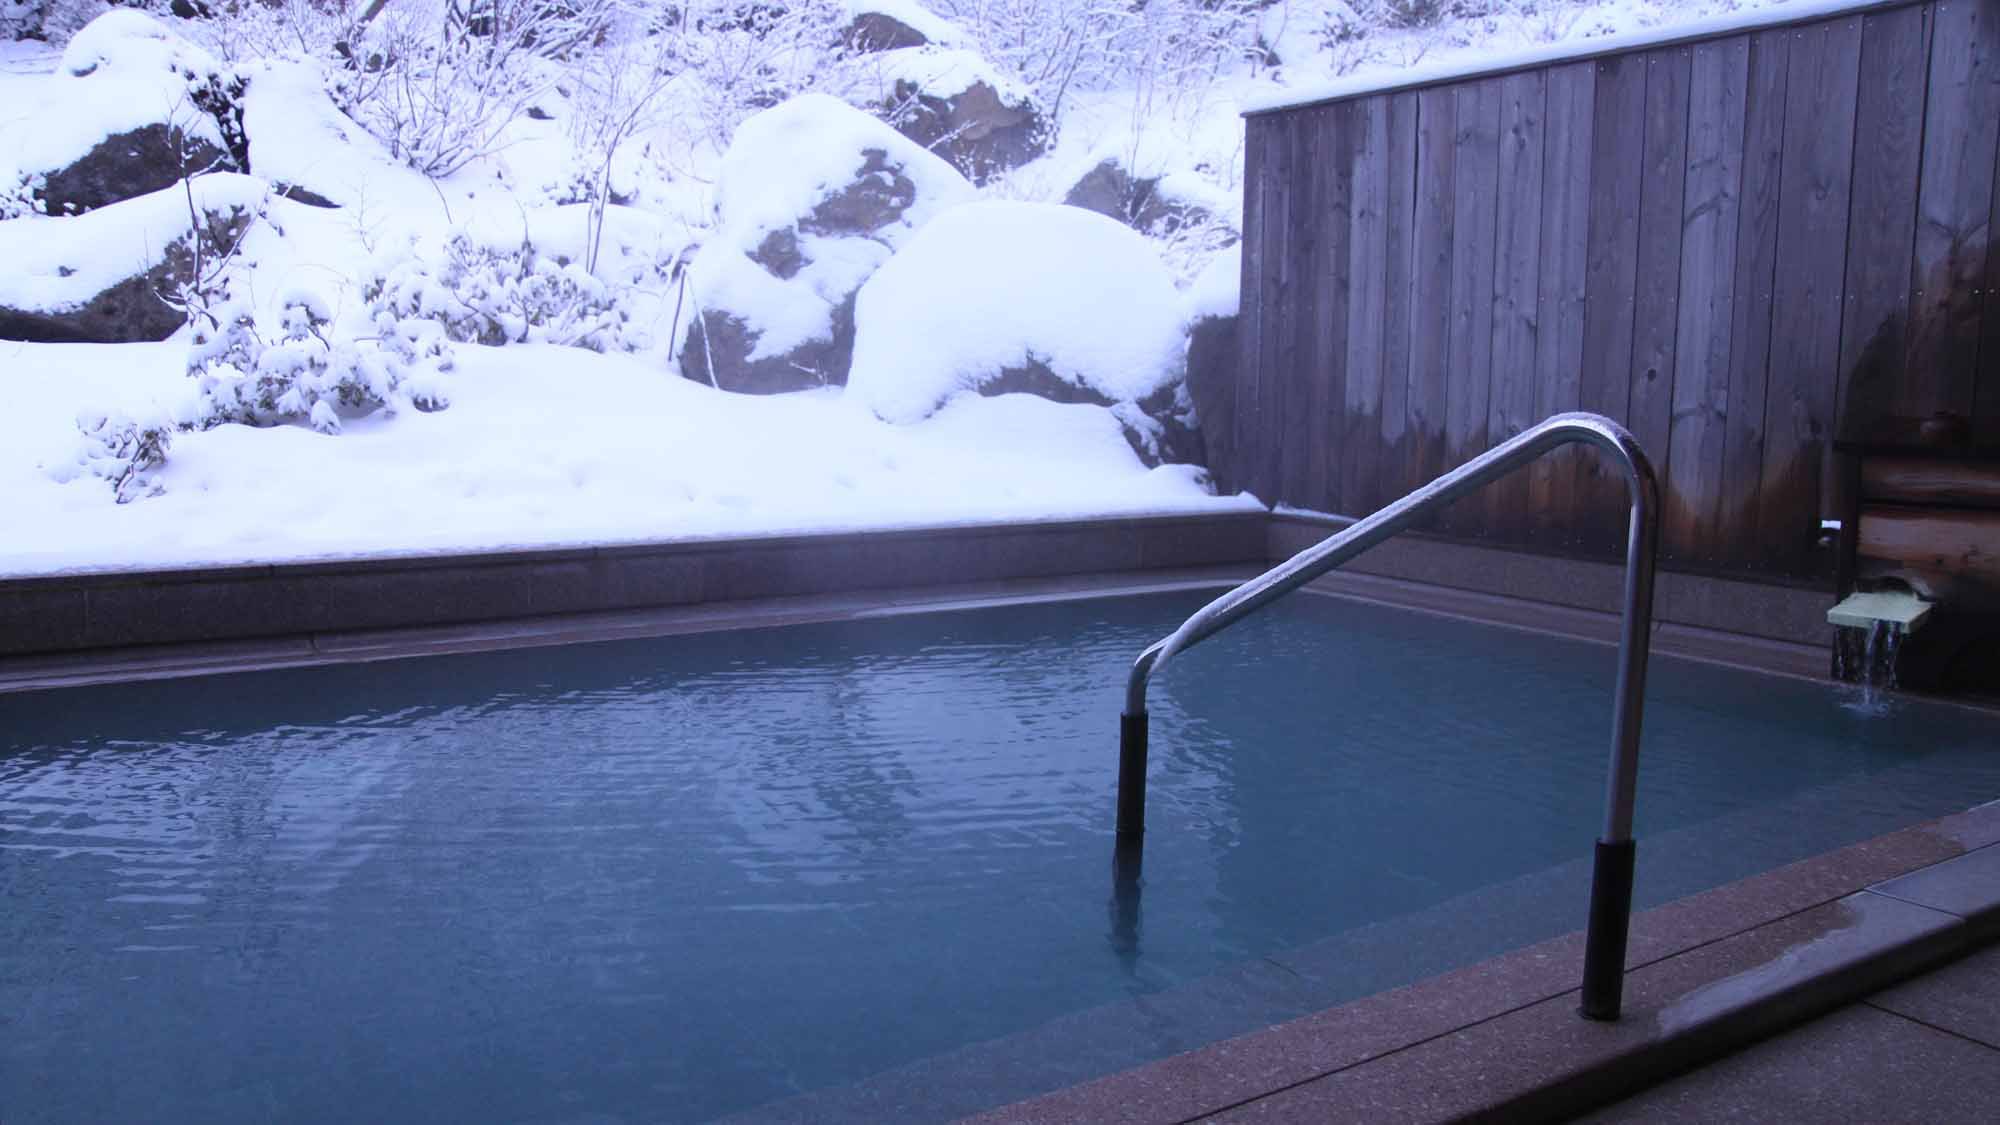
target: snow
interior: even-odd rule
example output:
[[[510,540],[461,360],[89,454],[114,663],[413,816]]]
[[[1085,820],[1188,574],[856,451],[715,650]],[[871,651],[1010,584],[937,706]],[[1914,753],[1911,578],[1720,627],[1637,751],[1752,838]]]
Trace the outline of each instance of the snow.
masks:
[[[204,140],[218,149],[225,147],[216,122],[187,101],[188,75],[209,75],[220,69],[215,59],[178,36],[154,18],[136,10],[113,9],[76,34],[61,56],[57,71],[9,108],[0,109],[0,187],[11,179],[6,163],[20,174],[32,175],[67,167],[107,138],[153,124],[170,122],[189,137]]]
[[[1024,85],[1001,74],[977,53],[971,50],[927,45],[884,52],[873,57],[884,90],[891,90],[897,82],[907,82],[922,94],[942,99],[951,99],[982,83],[994,89],[1005,104],[1019,104],[1032,98]]]
[[[1240,243],[1217,254],[1196,277],[1185,292],[1188,320],[1235,316],[1240,310],[1241,268],[1242,247]]]
[[[303,187],[338,205],[383,209],[427,197],[435,206],[437,192],[430,182],[393,159],[381,143],[337,109],[326,93],[320,68],[311,62],[287,60],[268,63],[251,71],[243,100],[243,125],[249,140],[249,166],[254,173],[276,184]]]
[[[1018,396],[957,401],[920,426],[890,426],[832,390],[766,398],[715,392],[638,360],[542,346],[460,347],[454,405],[442,412],[350,420],[337,438],[299,427],[255,429],[234,425],[177,437],[157,496],[118,506],[100,480],[55,481],[47,471],[73,457],[75,414],[108,404],[154,414],[185,392],[184,345],[31,345],[0,342],[0,492],[8,498],[9,532],[0,547],[0,576],[298,560],[1135,514],[1241,510],[1255,501],[1206,495],[1192,467],[1143,468],[1107,410]]]
[[[0,223],[0,261],[8,264],[0,274],[0,305],[24,310],[59,311],[80,306],[119,282],[144,273],[160,262],[165,246],[187,236],[191,229],[190,191],[194,207],[205,215],[237,208],[254,211],[263,203],[267,188],[262,181],[238,174],[220,173],[196,177],[187,188],[171,188],[72,217],[28,216]]]
[[[985,201],[950,210],[923,229],[864,285],[857,299],[855,354],[847,392],[884,419],[906,423],[926,417],[941,403],[1035,357],[1058,376],[1120,402],[1141,399],[1176,377],[1185,354],[1182,299],[1149,242],[1127,227],[1088,210],[1049,204]]]
[[[1617,51],[1642,49],[1690,38],[1747,31],[1877,6],[1881,0],[1769,0],[1763,5],[1731,6],[1715,14],[1644,25],[1630,12],[1618,13],[1618,5],[1598,5],[1611,10],[1593,23],[1580,20],[1555,40],[1507,51],[1487,42],[1426,61],[1400,67],[1371,67],[1331,81],[1304,84],[1247,98],[1241,103],[1244,114],[1255,114],[1420,84],[1434,84]]]

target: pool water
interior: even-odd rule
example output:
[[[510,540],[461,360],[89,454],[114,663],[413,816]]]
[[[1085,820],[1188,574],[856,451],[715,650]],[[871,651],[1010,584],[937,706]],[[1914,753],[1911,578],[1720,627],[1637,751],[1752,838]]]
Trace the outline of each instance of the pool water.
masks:
[[[1179,659],[1153,686],[1153,775],[1143,890],[1119,901],[1109,870],[1117,715],[1130,659],[1208,597],[1195,593],[1024,606],[0,697],[0,1121],[680,1121],[751,1111],[798,1117],[941,1116],[996,1104],[1410,980],[1580,926],[1609,735],[1613,650],[1313,596],[1295,597]],[[1904,701],[1879,717],[1844,709],[1840,688],[1655,659],[1637,801],[1641,905],[1666,900],[2000,795],[2000,727],[1988,713]]]

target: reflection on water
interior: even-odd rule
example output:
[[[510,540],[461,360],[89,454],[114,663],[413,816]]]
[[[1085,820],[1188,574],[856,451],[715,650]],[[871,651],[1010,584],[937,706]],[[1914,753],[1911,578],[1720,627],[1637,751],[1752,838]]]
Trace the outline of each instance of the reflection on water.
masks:
[[[704,1119],[1040,1025],[1063,1014],[1168,988],[1587,855],[1598,816],[1612,674],[1610,650],[1300,598],[1188,655],[1154,688],[1153,765],[1144,877],[1131,856],[1108,869],[1118,709],[1129,659],[1200,602],[1172,595],[0,697],[0,1120]],[[1703,822],[1838,780],[1895,776],[1824,824],[1784,824],[1730,855],[1641,858],[1641,885],[1680,890],[1727,879],[1991,795],[1999,777],[1989,719],[1919,706],[1882,723],[1856,723],[1826,689],[1658,662],[1640,782],[1640,835]],[[1406,958],[1391,956],[1327,976],[1326,995],[1396,984]],[[1168,1027],[1136,1050],[1186,1047]],[[1533,918],[1553,934],[1578,920]]]

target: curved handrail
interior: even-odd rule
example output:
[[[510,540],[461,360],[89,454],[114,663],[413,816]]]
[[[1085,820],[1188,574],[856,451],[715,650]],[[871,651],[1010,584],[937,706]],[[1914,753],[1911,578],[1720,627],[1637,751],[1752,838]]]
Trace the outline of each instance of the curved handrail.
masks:
[[[1616,1018],[1630,900],[1633,849],[1631,830],[1651,614],[1659,500],[1657,480],[1649,460],[1630,431],[1609,418],[1589,413],[1565,413],[1543,421],[1205,605],[1168,636],[1140,653],[1129,676],[1122,722],[1117,832],[1123,848],[1131,848],[1143,832],[1146,741],[1146,691],[1151,678],[1179,653],[1327,573],[1409,526],[1430,512],[1568,443],[1590,443],[1611,456],[1623,470],[1630,499],[1619,667],[1614,706],[1613,739],[1604,824],[1591,907],[1591,937],[1586,954],[1584,1012],[1592,1018]],[[1598,948],[1601,927],[1616,926],[1615,950]]]

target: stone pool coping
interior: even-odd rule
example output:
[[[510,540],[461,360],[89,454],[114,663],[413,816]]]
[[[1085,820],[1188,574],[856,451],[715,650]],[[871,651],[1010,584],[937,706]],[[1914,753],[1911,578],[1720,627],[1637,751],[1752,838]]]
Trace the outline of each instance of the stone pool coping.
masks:
[[[1137,590],[1197,573],[1244,578],[1345,526],[1348,520],[1304,513],[1248,511],[948,526],[883,531],[698,540],[615,546],[0,579],[0,690],[524,645],[679,632],[687,614],[723,626],[843,617],[888,604],[946,608],[965,599],[1065,591],[1077,582],[1103,593]],[[1616,637],[1619,566],[1408,535],[1390,541],[1315,585],[1320,592],[1594,641]],[[1824,678],[1830,663],[1829,592],[1663,572],[1655,595],[1655,651],[1786,674]]]
[[[1556,1120],[1588,1111],[2000,939],[2000,800],[1647,910],[1634,917],[1623,1020],[1594,1024],[1575,1015],[1583,936],[1576,932],[1442,975],[977,1116],[984,1125],[1044,1122],[1183,1122],[1197,1119],[1311,1121]]]

